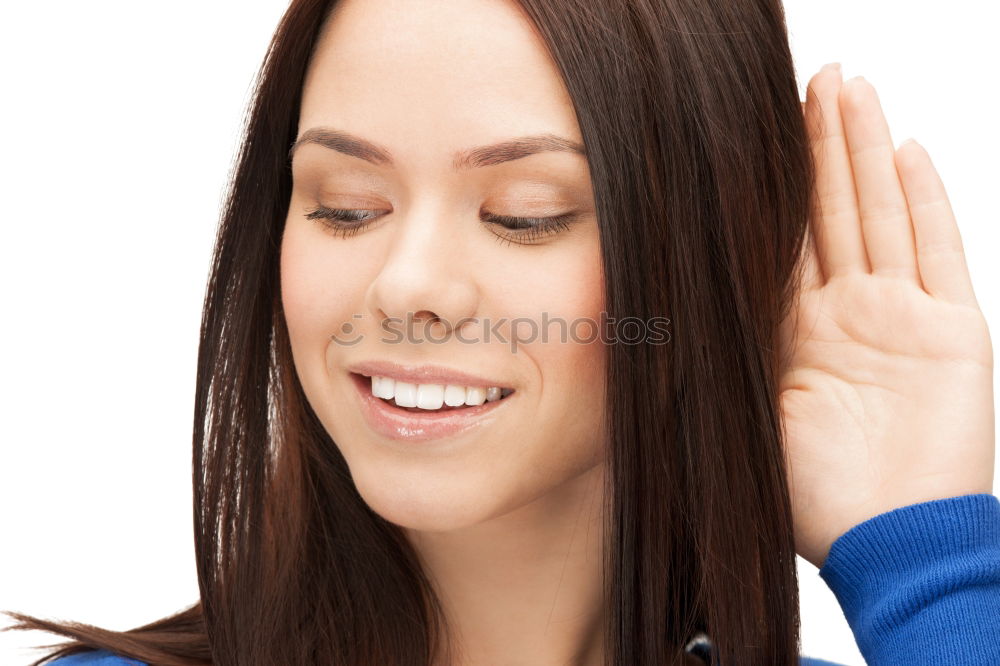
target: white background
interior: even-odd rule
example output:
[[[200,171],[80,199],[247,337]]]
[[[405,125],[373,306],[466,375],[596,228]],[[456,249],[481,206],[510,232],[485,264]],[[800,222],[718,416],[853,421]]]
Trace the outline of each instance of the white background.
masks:
[[[198,599],[191,519],[190,454],[199,316],[218,214],[252,80],[286,3],[280,0],[151,3],[99,0],[83,3],[66,1],[51,3],[4,3],[0,9],[0,186],[3,379],[0,383],[0,607],[57,619],[73,619],[123,631],[179,610]],[[896,145],[912,135],[927,148],[944,180],[960,225],[977,295],[997,343],[1000,329],[996,191],[1000,183],[997,76],[1000,55],[989,3],[916,1],[790,0],[785,4],[803,99],[808,78],[826,61],[842,61],[846,78],[862,73],[878,90]],[[799,558],[804,653],[855,666],[864,663],[839,606],[813,566]],[[52,634],[3,631],[0,635],[0,664],[26,664],[38,655],[26,646],[56,642]]]

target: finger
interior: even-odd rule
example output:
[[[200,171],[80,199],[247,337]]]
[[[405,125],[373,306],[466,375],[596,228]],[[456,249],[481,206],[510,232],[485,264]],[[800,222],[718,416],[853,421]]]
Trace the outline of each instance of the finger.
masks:
[[[860,76],[843,83],[840,95],[840,103],[859,207],[862,233],[873,273],[891,275],[910,279],[919,284],[914,237],[909,210],[896,169],[895,152],[887,123],[874,87]]]
[[[816,166],[815,189],[816,210],[812,222],[815,250],[824,276],[828,280],[837,275],[853,272],[869,272],[869,266],[862,231],[848,149],[844,134],[838,98],[841,85],[840,67],[827,65],[812,77],[807,87],[805,118],[814,162]]]
[[[806,290],[815,289],[823,286],[825,281],[815,244],[815,239],[811,230],[807,227],[803,243],[802,274],[801,289]]]
[[[924,288],[929,294],[947,301],[977,306],[960,234],[944,185],[926,150],[914,141],[903,142],[895,154],[895,161],[907,201],[914,231],[918,266]]]
[[[813,217],[806,227],[802,247],[802,268],[801,289],[806,290],[820,288],[825,282],[816,249],[814,235],[811,229]],[[800,106],[805,114],[807,102],[802,101]],[[816,216],[815,208],[811,214]]]

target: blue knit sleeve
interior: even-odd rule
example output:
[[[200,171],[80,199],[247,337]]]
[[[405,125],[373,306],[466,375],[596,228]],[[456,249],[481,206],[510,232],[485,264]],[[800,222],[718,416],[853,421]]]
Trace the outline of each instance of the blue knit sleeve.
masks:
[[[149,666],[143,662],[121,656],[105,650],[94,650],[59,658],[53,661],[49,662],[47,666]]]
[[[1000,665],[1000,499],[991,494],[980,493],[927,501],[894,509],[857,524],[836,540],[818,573],[836,596],[868,666],[961,664],[965,666]]]

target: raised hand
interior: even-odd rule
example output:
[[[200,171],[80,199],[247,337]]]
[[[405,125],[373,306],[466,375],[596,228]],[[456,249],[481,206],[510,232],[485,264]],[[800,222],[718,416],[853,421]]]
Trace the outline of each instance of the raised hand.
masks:
[[[780,327],[785,364],[779,386],[797,553],[821,568],[832,543],[851,527],[878,514],[915,503],[973,493],[992,493],[995,449],[991,343],[987,325],[975,299],[958,230],[944,187],[924,147],[909,141],[895,149],[874,87],[860,76],[842,83],[839,66],[826,66],[809,81],[804,111],[816,164],[816,206],[810,222],[804,278],[796,306]]]

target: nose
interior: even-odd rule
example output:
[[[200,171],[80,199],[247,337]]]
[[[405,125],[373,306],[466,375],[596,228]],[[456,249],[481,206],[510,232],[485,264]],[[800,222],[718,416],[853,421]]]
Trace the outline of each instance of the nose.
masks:
[[[470,237],[469,231],[481,231],[453,215],[444,214],[435,207],[425,207],[422,211],[415,209],[393,220],[381,266],[366,294],[366,307],[381,325],[390,320],[394,331],[401,327],[420,326],[415,332],[421,340],[433,335],[435,340],[441,341],[475,314],[478,304],[478,290],[474,268],[469,262],[463,239]]]

